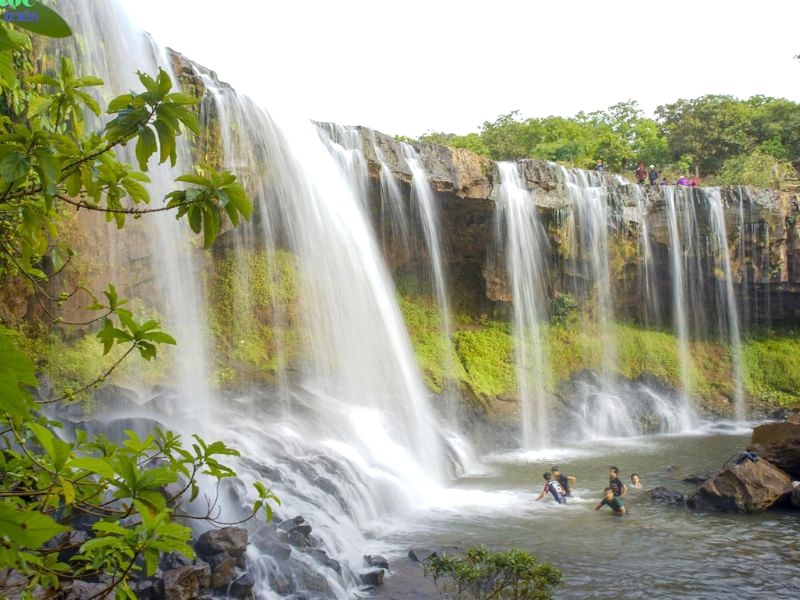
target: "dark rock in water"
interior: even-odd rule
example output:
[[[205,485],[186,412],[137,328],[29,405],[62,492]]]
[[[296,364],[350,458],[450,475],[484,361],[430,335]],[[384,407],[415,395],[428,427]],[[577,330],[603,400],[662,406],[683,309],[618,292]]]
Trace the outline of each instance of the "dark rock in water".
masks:
[[[246,553],[243,553],[243,554],[236,558],[236,565],[238,568],[243,570],[247,568],[247,557]]]
[[[748,450],[755,452],[786,472],[793,477],[800,479],[800,422],[793,422],[789,420],[784,422],[774,423],[766,423],[755,427]]]
[[[162,579],[155,577],[151,577],[131,582],[131,587],[139,600],[161,600],[164,596],[164,585]]]
[[[684,505],[687,499],[686,495],[678,491],[663,487],[655,487],[650,492],[650,498],[652,501],[671,505]]]
[[[437,552],[425,549],[410,549],[407,556],[410,560],[418,562],[422,562],[431,558],[438,556]]]
[[[312,530],[311,526],[307,524],[301,524],[303,525],[298,525],[291,530],[291,532],[296,532],[304,536],[309,536]]]
[[[197,597],[202,589],[208,588],[210,584],[210,569],[208,564],[201,562],[195,565],[187,565],[165,572],[163,578],[165,595],[164,596],[165,600],[191,600]]]
[[[270,586],[274,591],[283,596],[285,596],[294,592],[296,588],[293,580],[282,573],[278,572],[270,571],[268,575]]]
[[[317,592],[325,594],[330,592],[330,587],[326,578],[320,574],[309,570],[305,570],[300,574],[300,578],[299,584],[302,589],[313,592]]]
[[[193,564],[192,560],[177,552],[170,552],[161,556],[159,563],[159,567],[162,571],[166,571],[178,568],[186,565]]]
[[[304,517],[300,516],[293,517],[295,518],[285,520],[278,524],[278,528],[287,532],[304,523],[305,521]]]
[[[715,477],[707,481],[694,492],[687,501],[690,507],[716,510],[726,512],[752,513],[764,511],[787,499],[793,488],[789,476],[763,458],[755,462],[747,460],[740,464],[735,464],[723,470]]]
[[[800,509],[800,485],[794,488],[790,496],[790,501],[791,505],[795,508]]]
[[[210,587],[214,589],[225,587],[233,581],[237,576],[237,558],[223,552],[212,556],[209,556],[207,560],[211,570],[211,582]]]
[[[292,547],[276,539],[265,539],[260,541],[255,545],[263,552],[279,561],[284,561],[288,559],[292,552]]]
[[[174,416],[185,411],[181,399],[177,393],[173,392],[163,392],[155,395],[143,405],[144,409],[153,413],[166,416]]]
[[[382,556],[378,555],[365,555],[364,560],[367,566],[379,567],[388,570],[389,566],[387,559]]]
[[[310,542],[308,536],[304,535],[296,530],[294,530],[288,533],[288,543],[293,546],[297,547],[302,548],[309,546]]]
[[[697,485],[704,483],[705,481],[714,477],[718,474],[718,470],[714,470],[703,473],[693,474],[686,476],[681,479],[682,482],[690,484]]]
[[[255,580],[249,573],[245,573],[232,582],[227,591],[230,596],[234,598],[243,598],[248,597],[251,593],[255,584]]]
[[[246,529],[235,527],[227,527],[222,529],[210,530],[201,535],[195,545],[195,548],[199,556],[210,556],[222,553],[226,553],[233,557],[237,557],[246,551],[248,542],[248,533]]]
[[[371,571],[367,572],[360,575],[360,579],[365,585],[374,586],[380,586],[383,582],[385,571],[381,569]]]
[[[318,562],[340,574],[341,572],[341,565],[338,561],[329,557],[325,551],[317,548],[305,548],[301,550],[303,553],[313,557]]]

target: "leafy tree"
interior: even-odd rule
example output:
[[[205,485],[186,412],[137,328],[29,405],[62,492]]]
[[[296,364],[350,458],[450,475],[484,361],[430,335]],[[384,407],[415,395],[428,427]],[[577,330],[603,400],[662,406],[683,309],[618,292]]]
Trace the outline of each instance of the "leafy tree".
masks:
[[[219,523],[215,500],[208,501],[207,510],[196,513],[188,501],[199,497],[201,477],[217,484],[236,473],[222,461],[239,453],[221,442],[208,443],[196,436],[189,445],[173,432],[157,430],[143,439],[130,430],[121,445],[78,429],[72,442],[57,433],[62,424],[45,417],[43,403],[75,401],[78,393],[105,380],[128,355],[137,354],[147,361],[156,359],[160,344],[176,344],[155,320],[137,319],[111,284],[99,299],[93,295],[89,309],[97,314],[83,324],[98,323],[97,337],[107,355],[114,348],[124,348],[123,356],[83,388],[46,402],[33,396],[37,381],[34,363],[20,350],[15,332],[0,325],[0,568],[14,570],[27,577],[29,587],[56,588],[65,580],[107,575],[104,593],[114,591],[119,598],[134,597],[127,580],[136,572],[155,573],[161,552],[177,551],[191,557],[190,529],[177,519],[204,519]],[[143,89],[110,100],[103,129],[89,131],[85,114],[102,115],[101,107],[89,90],[103,82],[94,76],[78,76],[70,59],[63,58],[56,73],[34,73],[30,60],[31,39],[14,27],[0,24],[0,276],[6,281],[13,277],[26,278],[46,314],[60,322],[52,308],[81,290],[52,294],[51,281],[74,253],[60,236],[59,227],[67,209],[98,210],[122,229],[128,217],[173,210],[178,218],[186,217],[193,232],[202,232],[206,248],[213,242],[225,218],[234,224],[251,216],[252,206],[234,175],[204,167],[177,179],[189,186],[169,194],[163,207],[151,207],[146,185],[149,160],[176,164],[176,136],[200,132],[191,97],[173,90],[168,73],[138,74]],[[69,26],[53,11],[39,4],[40,21],[18,25],[47,36],[69,36]],[[262,510],[270,517],[274,494],[258,483],[251,517]],[[135,147],[136,167],[119,159],[114,150],[127,143]],[[91,538],[76,541],[71,532],[78,522],[91,522]]]
[[[561,572],[551,565],[539,562],[534,555],[528,552],[516,549],[493,553],[482,546],[474,546],[467,549],[464,557],[455,557],[447,555],[437,555],[427,560],[424,566],[425,575],[432,577],[442,598],[453,600],[469,599],[476,600],[502,599],[525,600],[547,600],[553,597],[553,591],[561,580]]]
[[[789,162],[779,159],[761,149],[757,149],[748,154],[731,157],[724,162],[715,182],[719,184],[738,185],[750,185],[765,188],[780,188],[781,184],[788,179],[797,179],[797,173]]]

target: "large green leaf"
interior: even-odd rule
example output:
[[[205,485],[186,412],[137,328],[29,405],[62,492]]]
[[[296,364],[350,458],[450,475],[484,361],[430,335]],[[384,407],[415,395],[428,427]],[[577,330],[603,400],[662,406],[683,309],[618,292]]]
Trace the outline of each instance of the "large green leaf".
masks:
[[[36,511],[19,510],[7,502],[0,502],[0,531],[20,546],[31,549],[37,549],[57,534],[69,529],[57,523],[49,517]]]
[[[30,9],[26,12],[38,13],[38,19],[35,21],[15,21],[16,25],[23,28],[38,34],[54,38],[64,38],[72,35],[72,30],[64,19],[55,11],[39,2],[33,2]]]

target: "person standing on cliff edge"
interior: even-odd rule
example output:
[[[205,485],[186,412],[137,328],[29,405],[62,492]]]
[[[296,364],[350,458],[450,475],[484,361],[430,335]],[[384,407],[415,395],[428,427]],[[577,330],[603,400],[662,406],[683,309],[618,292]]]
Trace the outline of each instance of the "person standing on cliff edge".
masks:
[[[647,171],[643,162],[640,162],[635,172],[636,180],[639,185],[644,185],[645,181],[647,178]]]
[[[603,160],[599,159],[596,161],[595,170],[597,171],[601,171],[601,172],[606,170],[605,164],[604,164]]]

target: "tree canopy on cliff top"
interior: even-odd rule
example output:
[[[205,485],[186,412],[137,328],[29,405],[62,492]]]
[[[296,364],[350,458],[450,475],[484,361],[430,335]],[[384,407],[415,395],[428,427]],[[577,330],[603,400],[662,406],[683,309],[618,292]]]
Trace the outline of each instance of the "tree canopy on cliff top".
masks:
[[[696,171],[705,176],[712,176],[717,183],[762,185],[774,183],[777,175],[788,174],[789,161],[800,160],[800,104],[784,99],[757,96],[744,100],[722,95],[707,95],[695,99],[678,101],[657,107],[655,118],[646,117],[634,100],[619,103],[603,111],[580,113],[572,117],[551,117],[523,119],[518,112],[511,112],[484,123],[476,133],[462,135],[434,132],[421,136],[418,141],[438,143],[470,150],[496,160],[511,160],[530,157],[555,161],[582,168],[593,168],[597,159],[603,160],[612,171],[622,172],[633,169],[640,162],[657,165],[660,170],[670,168],[676,172]]]

